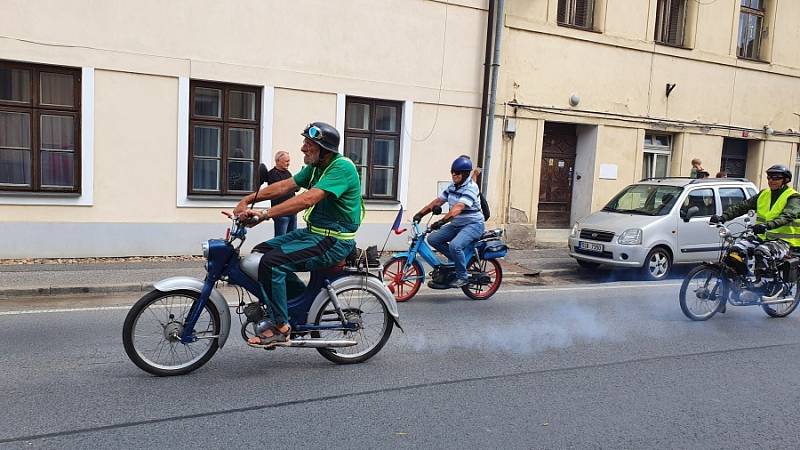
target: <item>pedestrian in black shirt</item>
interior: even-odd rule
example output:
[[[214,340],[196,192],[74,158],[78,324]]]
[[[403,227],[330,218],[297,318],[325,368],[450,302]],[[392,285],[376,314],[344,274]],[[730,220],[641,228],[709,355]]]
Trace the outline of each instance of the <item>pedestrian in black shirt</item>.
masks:
[[[288,152],[281,150],[275,154],[275,166],[268,173],[267,183],[272,184],[290,178],[292,175],[288,168],[290,164],[290,157]],[[275,236],[279,236],[295,230],[297,227],[297,220],[296,215],[292,215],[273,218],[274,224],[274,232]],[[294,192],[271,200],[271,206],[273,207],[285,201],[294,196]]]

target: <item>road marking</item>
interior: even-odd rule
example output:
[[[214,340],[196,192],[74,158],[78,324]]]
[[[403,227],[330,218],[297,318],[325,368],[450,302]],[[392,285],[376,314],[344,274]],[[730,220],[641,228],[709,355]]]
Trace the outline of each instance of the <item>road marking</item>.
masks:
[[[623,289],[646,288],[650,289],[659,288],[673,288],[681,285],[681,283],[651,283],[619,284],[606,283],[588,285],[557,287],[549,287],[541,286],[511,289],[500,289],[495,295],[506,293],[511,294],[521,293],[577,291]],[[132,305],[121,305],[119,306],[108,306],[68,308],[34,309],[10,311],[0,311],[0,316],[12,316],[32,314],[49,314],[79,312],[93,312],[123,310],[129,310]],[[448,290],[438,291],[434,291],[422,292],[416,295],[421,298],[430,297],[435,297],[452,296],[457,295],[455,291]],[[239,303],[234,303],[228,302],[229,307],[236,307]]]

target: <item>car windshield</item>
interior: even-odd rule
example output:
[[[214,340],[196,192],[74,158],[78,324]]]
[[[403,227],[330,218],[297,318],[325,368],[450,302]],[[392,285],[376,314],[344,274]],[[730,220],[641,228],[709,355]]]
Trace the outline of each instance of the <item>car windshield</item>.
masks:
[[[655,216],[666,215],[672,208],[683,190],[683,188],[674,186],[649,184],[635,184],[627,187],[615,196],[602,210],[609,212],[634,214]]]

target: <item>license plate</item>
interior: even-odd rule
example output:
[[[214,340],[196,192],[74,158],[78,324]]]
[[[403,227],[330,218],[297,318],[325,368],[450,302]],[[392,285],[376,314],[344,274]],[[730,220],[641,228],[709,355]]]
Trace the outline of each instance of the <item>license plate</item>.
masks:
[[[579,241],[579,248],[590,251],[595,252],[603,252],[603,245],[601,244],[592,243],[583,241]]]

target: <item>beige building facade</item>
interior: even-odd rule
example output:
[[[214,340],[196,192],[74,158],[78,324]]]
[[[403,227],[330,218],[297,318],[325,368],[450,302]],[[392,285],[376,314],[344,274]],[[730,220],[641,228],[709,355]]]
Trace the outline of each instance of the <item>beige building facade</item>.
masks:
[[[360,165],[368,212],[358,238],[360,244],[382,244],[401,204],[407,220],[449,180],[449,163],[463,153],[478,159],[488,0],[272,1],[76,2],[0,0],[0,232],[8,237],[0,250],[0,258],[198,254],[202,240],[223,235],[227,224],[219,210],[231,209],[253,184],[253,168],[262,161],[272,168],[275,151],[289,150],[294,173],[302,163],[300,131],[311,121],[327,121],[343,132],[341,150]],[[569,228],[575,220],[599,208],[620,188],[645,176],[688,176],[691,158],[699,157],[713,176],[724,164],[761,184],[763,169],[776,161],[794,167],[800,127],[800,5],[786,0],[764,1],[758,55],[737,56],[740,1],[668,2],[685,4],[680,45],[655,43],[657,21],[670,40],[678,36],[659,0],[507,0],[501,13],[500,73],[487,196],[492,207],[491,225],[506,226],[512,240],[521,245],[532,243],[539,228]],[[273,235],[270,223],[252,231],[247,248]],[[389,248],[401,248],[406,238],[390,235]]]

